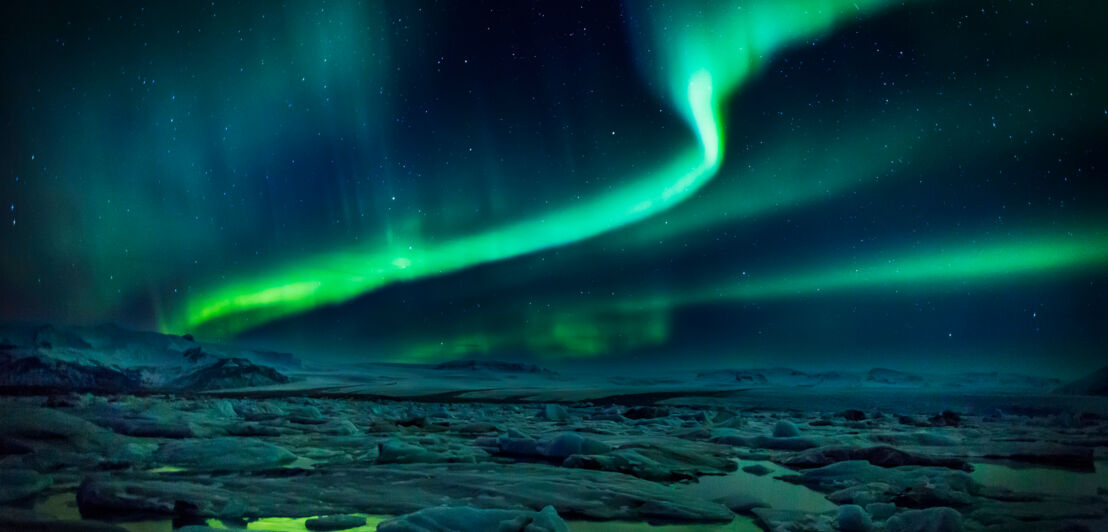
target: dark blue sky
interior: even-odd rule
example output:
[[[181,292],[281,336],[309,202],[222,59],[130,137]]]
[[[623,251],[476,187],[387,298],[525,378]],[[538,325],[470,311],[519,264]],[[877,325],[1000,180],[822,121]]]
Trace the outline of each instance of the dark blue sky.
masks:
[[[930,370],[997,369],[1072,375],[1094,368],[1105,356],[1108,206],[1104,169],[1108,87],[1100,31],[1108,14],[1099,3],[923,2],[751,2],[653,7],[607,2],[471,2],[217,3],[188,5],[33,3],[6,5],[3,9],[3,145],[0,310],[4,319],[86,324],[107,322],[293,351],[308,358],[423,361],[482,356],[545,362],[701,366],[899,367]],[[691,68],[711,80],[710,115],[697,115]],[[706,120],[719,132],[719,156],[711,156]]]

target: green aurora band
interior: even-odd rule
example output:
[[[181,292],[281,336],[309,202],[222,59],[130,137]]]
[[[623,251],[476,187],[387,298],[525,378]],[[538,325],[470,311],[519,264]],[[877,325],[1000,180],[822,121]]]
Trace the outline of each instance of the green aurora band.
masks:
[[[653,39],[662,51],[659,68],[647,70],[662,73],[666,96],[687,119],[699,144],[683,151],[668,164],[630,180],[631,184],[564,209],[445,241],[431,241],[417,234],[394,235],[389,244],[369,249],[359,248],[315,255],[221,285],[193,290],[184,308],[161,325],[163,332],[195,332],[208,337],[228,336],[286,317],[327,305],[343,303],[390,284],[435,276],[577,242],[651,218],[692,197],[719,172],[724,150],[723,105],[778,49],[834,29],[835,24],[893,3],[880,0],[811,0],[792,2],[769,1],[714,4],[686,3],[649,12]],[[753,300],[859,287],[944,285],[975,278],[997,278],[1049,269],[1086,267],[1108,261],[1108,240],[1095,230],[1088,239],[1050,237],[1027,243],[1002,243],[987,247],[970,247],[926,255],[902,253],[903,258],[864,265],[829,265],[800,272],[735,283],[733,278],[715,281],[676,297],[646,297],[620,303],[617,310],[642,313],[644,309],[734,300]],[[774,206],[775,198],[732,197],[739,210],[757,214]],[[647,312],[651,338],[665,337],[665,317]],[[572,350],[594,356],[609,347],[599,340]],[[582,328],[580,323],[557,322],[552,327]]]
[[[948,287],[958,288],[964,282],[974,280],[978,285],[1007,282],[1017,277],[1048,272],[1053,270],[1089,268],[1108,262],[1108,234],[1096,229],[1089,229],[1085,234],[1031,239],[1016,244],[1010,243],[960,247],[952,249],[937,248],[929,252],[906,251],[891,257],[826,266],[815,269],[736,280],[719,280],[705,287],[686,292],[676,297],[622,304],[624,310],[641,310],[651,307],[671,308],[676,306],[719,302],[773,299],[810,296],[821,293],[850,289],[884,288],[901,292],[919,289],[931,291]]]
[[[1064,269],[1094,268],[1108,262],[1108,235],[1097,226],[1066,236],[1044,235],[1015,242],[999,242],[951,248],[909,249],[796,271],[737,275],[663,292],[647,293],[601,305],[559,301],[559,313],[530,313],[512,327],[489,330],[464,325],[465,334],[411,343],[400,348],[392,361],[431,361],[486,354],[502,349],[525,349],[540,356],[575,357],[596,357],[615,351],[662,345],[669,334],[671,312],[679,307],[821,297],[846,290],[865,290],[906,295],[940,293],[972,286],[975,290]]]
[[[198,302],[190,302],[184,329],[204,328],[205,333],[225,334],[237,332],[278,318],[327,304],[340,303],[391,283],[447,273],[482,263],[509,258],[581,240],[644,218],[669,207],[692,194],[712,176],[719,167],[721,143],[711,79],[705,71],[690,78],[687,91],[689,106],[702,148],[699,155],[691,153],[681,157],[668,167],[638,181],[635,186],[596,199],[581,205],[493,230],[426,247],[416,244],[363,254],[356,251],[322,255],[288,268],[276,274],[223,288]]]
[[[377,251],[349,251],[318,256],[259,277],[202,292],[203,296],[189,301],[184,318],[162,330],[169,332],[200,329],[206,334],[223,335],[232,334],[269,321],[328,304],[340,303],[391,283],[450,272],[486,262],[501,260],[578,241],[645,219],[689,197],[710,180],[721,165],[722,133],[719,117],[720,102],[738,88],[759,59],[798,38],[827,28],[849,8],[857,8],[856,2],[816,1],[793,4],[760,1],[750,10],[733,13],[731,31],[702,38],[696,30],[680,34],[674,48],[687,52],[695,51],[701,60],[681,60],[674,79],[673,96],[696,132],[701,148],[684,154],[669,165],[635,181],[635,185],[597,198],[578,206],[440,244],[425,247],[416,243]],[[722,37],[728,41],[723,47],[709,46]]]

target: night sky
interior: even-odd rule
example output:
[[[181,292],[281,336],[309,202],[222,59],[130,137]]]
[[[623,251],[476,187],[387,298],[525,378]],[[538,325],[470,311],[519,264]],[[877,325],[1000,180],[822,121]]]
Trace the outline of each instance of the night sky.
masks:
[[[106,323],[291,351],[307,359],[423,362],[479,357],[568,365],[583,362],[648,368],[787,366],[824,369],[997,370],[1076,375],[1100,366],[1108,351],[1108,72],[1103,35],[1108,13],[1102,0],[1064,2],[820,0],[677,1],[661,2],[155,2],[151,3],[9,2],[2,7],[2,95],[0,319],[88,325]]]

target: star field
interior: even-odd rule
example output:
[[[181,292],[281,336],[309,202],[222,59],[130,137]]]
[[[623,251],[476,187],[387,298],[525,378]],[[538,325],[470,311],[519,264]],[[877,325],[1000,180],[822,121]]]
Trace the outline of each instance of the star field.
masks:
[[[1095,2],[751,1],[648,3],[224,2],[177,5],[50,3],[4,6],[4,149],[0,203],[8,206],[0,294],[2,319],[90,324],[105,322],[288,350],[320,358],[422,362],[473,356],[621,364],[870,366],[953,367],[1088,370],[1103,353],[1108,226],[1104,165],[1108,86],[1098,33],[1108,15]]]

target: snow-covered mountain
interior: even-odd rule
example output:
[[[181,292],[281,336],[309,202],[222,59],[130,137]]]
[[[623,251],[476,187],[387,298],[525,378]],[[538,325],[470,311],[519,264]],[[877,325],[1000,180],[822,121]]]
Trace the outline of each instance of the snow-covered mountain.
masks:
[[[127,330],[114,326],[87,328],[70,328],[31,324],[0,324],[0,386],[28,388],[52,388],[72,390],[132,391],[147,390],[186,390],[193,391],[257,386],[290,382],[289,378],[268,364],[294,368],[300,365],[299,359],[287,354],[247,350],[197,342],[190,337]]]

